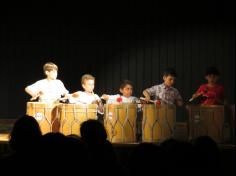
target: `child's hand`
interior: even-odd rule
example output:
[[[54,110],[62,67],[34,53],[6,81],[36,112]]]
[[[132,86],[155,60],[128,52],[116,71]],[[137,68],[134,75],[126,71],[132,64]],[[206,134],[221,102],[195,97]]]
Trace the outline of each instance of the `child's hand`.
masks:
[[[142,100],[141,98],[140,103],[142,104],[146,104],[147,103],[146,100]]]
[[[66,99],[70,99],[72,96],[72,94],[65,94],[64,97]]]
[[[145,97],[144,99],[147,103],[151,100],[150,95],[149,97]]]
[[[150,97],[146,98],[148,97],[143,98],[145,97],[140,97],[141,103],[148,103],[150,101]]]
[[[91,103],[93,104],[97,104],[98,106],[98,110],[100,113],[104,113],[104,107],[102,101],[96,100],[95,100]]]
[[[43,95],[43,92],[41,91],[40,90],[37,94],[33,95],[31,99],[30,98],[31,101],[36,100],[39,96]]]
[[[36,96],[31,97],[30,101],[31,99],[31,101],[35,100],[40,96],[34,95]]]
[[[192,95],[192,99],[194,99],[198,97],[203,95],[205,93],[201,91],[201,92],[196,93]]]
[[[79,93],[77,92],[71,94],[73,98],[78,98],[79,97]]]
[[[109,99],[109,95],[103,94],[101,97],[101,99],[108,100]]]
[[[206,98],[210,97],[206,94],[202,94],[203,97],[208,97]]]
[[[99,101],[98,100],[94,100],[91,104],[95,104],[99,105]]]

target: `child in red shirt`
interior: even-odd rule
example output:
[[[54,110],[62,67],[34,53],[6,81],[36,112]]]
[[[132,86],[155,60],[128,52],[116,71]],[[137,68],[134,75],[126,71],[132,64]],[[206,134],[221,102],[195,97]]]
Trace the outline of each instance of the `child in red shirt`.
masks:
[[[222,85],[217,84],[218,79],[220,74],[219,73],[218,69],[214,67],[210,67],[206,69],[206,72],[205,77],[208,82],[209,83],[203,84],[198,88],[198,89],[192,96],[191,100],[201,96],[201,105],[217,105],[224,104],[224,89]]]

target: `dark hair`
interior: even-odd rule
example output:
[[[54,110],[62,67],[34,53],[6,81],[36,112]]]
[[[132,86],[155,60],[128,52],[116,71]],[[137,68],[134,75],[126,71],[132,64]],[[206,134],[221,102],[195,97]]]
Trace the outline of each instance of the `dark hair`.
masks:
[[[16,121],[11,132],[10,137],[9,143],[11,148],[14,150],[28,149],[28,147],[31,147],[38,142],[42,135],[40,128],[40,127],[37,121],[34,117],[26,115],[24,115]]]
[[[219,76],[220,75],[219,70],[215,67],[209,67],[206,69],[205,76],[210,75],[214,75]]]
[[[174,68],[168,67],[170,68],[166,68],[163,73],[163,76],[170,76],[177,77],[177,74]]]
[[[81,136],[82,140],[83,140],[88,143],[93,143],[102,142],[106,140],[107,136],[107,134],[104,125],[97,120],[92,119],[88,119],[90,120],[85,121],[81,124],[80,131]]]
[[[120,89],[125,89],[123,88],[127,85],[131,85],[133,88],[133,85],[131,81],[127,80],[123,80],[120,86]]]

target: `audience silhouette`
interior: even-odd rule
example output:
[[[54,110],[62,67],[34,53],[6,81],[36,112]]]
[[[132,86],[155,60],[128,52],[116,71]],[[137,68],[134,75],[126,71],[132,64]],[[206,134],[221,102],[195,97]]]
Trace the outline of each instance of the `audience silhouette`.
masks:
[[[7,171],[8,174],[14,173],[16,169],[19,174],[30,175],[34,175],[31,171],[32,169],[37,170],[37,174],[49,174],[56,175],[65,172],[70,175],[73,173],[78,173],[78,175],[90,175],[94,173],[98,175],[115,175],[120,176],[125,175],[129,176],[140,175],[150,175],[153,173],[160,176],[177,174],[186,175],[198,175],[206,173],[215,175],[222,174],[222,166],[220,152],[219,148],[216,142],[207,136],[201,136],[191,140],[190,142],[183,141],[179,141],[175,139],[169,139],[159,144],[149,143],[140,143],[135,145],[127,157],[126,164],[117,159],[118,150],[115,150],[114,144],[108,141],[106,131],[102,123],[97,120],[89,120],[82,123],[80,130],[81,137],[74,134],[66,136],[60,133],[48,133],[42,136],[38,122],[31,116],[24,115],[16,121],[10,135],[9,146],[11,150],[10,154],[0,158],[2,171]],[[31,169],[22,169],[27,167]]]

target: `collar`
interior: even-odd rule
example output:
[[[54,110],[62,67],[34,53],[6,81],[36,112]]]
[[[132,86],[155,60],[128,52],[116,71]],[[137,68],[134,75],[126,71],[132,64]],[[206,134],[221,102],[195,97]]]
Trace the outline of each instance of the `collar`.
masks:
[[[173,87],[169,87],[167,86],[163,83],[162,82],[161,87],[166,90],[171,90],[172,88]]]

